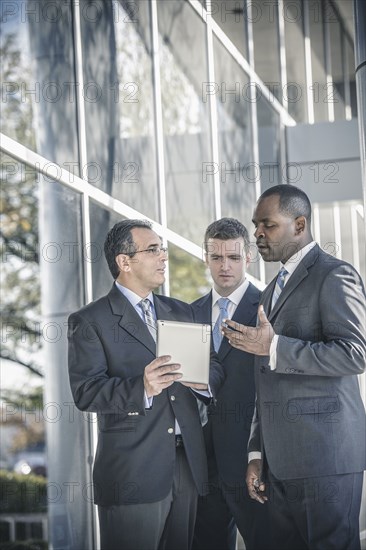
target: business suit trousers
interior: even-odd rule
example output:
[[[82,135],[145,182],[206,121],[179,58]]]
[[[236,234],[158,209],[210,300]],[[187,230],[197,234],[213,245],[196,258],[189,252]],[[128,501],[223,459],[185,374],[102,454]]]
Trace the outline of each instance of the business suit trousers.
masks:
[[[268,480],[267,491],[269,508],[272,524],[272,550],[279,550],[351,550],[360,550],[359,522],[363,477],[363,472],[357,473],[280,481],[268,470]]]
[[[151,503],[133,504],[114,506],[98,506],[102,550],[189,550],[192,542],[197,506],[198,495],[183,447],[178,447],[176,451],[176,460],[175,471],[172,489],[166,498],[160,501]]]
[[[246,487],[243,482],[228,484],[219,479],[214,483],[211,478],[208,495],[199,498],[195,530],[192,550],[236,550],[237,528],[245,542],[246,550],[271,550],[270,544],[271,540],[270,535],[268,510],[266,505],[262,505],[249,497]]]

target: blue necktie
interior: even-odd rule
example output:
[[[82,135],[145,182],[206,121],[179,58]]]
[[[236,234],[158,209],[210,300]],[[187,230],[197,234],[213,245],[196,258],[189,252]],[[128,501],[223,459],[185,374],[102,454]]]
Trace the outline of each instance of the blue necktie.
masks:
[[[214,348],[216,353],[220,347],[223,337],[221,330],[221,325],[224,319],[229,318],[228,311],[228,306],[231,301],[227,298],[220,297],[217,302],[220,309],[220,312],[214,327],[213,332],[213,336]]]
[[[288,275],[288,271],[283,267],[282,267],[279,272],[277,278],[274,291],[273,293],[272,300],[271,309],[273,309],[284,287],[286,275]]]

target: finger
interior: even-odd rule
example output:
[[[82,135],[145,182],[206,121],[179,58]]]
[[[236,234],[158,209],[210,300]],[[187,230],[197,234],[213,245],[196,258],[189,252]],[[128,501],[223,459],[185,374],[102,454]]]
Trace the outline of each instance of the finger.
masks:
[[[157,376],[163,376],[172,372],[174,372],[182,368],[180,364],[167,364],[169,365],[164,365],[159,367],[156,369],[155,370],[155,374],[157,374]],[[181,378],[182,374],[180,373],[178,373],[180,376]]]
[[[231,328],[231,330],[229,329],[229,332],[237,331],[238,332],[245,332],[246,328],[246,326],[239,323],[230,319],[224,319],[223,322],[225,325],[221,325],[222,330],[228,330],[225,326],[226,325]]]
[[[156,381],[158,384],[163,386],[167,384],[167,385],[171,385],[174,382],[182,378],[183,374],[179,373],[175,374],[166,374],[159,377]]]
[[[264,324],[269,323],[268,319],[265,313],[263,305],[260,305],[258,309],[258,316],[260,324]]]

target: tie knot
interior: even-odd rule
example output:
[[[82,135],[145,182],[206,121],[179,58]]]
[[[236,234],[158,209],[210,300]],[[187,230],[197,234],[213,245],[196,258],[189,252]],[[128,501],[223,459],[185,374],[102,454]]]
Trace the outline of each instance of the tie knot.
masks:
[[[282,267],[279,272],[278,274],[278,278],[284,279],[288,273],[288,272],[285,267]]]
[[[220,298],[219,298],[217,302],[220,309],[220,310],[225,309],[227,309],[228,305],[229,305],[230,301],[228,298],[222,297]]]
[[[150,300],[148,298],[144,298],[146,299],[141,300],[140,304],[144,312],[146,312],[150,311]]]

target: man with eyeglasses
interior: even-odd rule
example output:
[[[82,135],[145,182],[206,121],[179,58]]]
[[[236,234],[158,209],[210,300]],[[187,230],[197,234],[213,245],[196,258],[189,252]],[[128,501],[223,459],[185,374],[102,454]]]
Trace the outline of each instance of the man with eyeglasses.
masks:
[[[156,319],[194,322],[192,307],[178,300],[156,295],[152,291],[164,283],[167,249],[161,246],[161,239],[152,229],[149,222],[138,220],[122,220],[108,232],[104,247],[105,255],[114,283],[108,295],[86,306],[69,317],[69,368],[71,388],[76,405],[82,411],[97,412],[99,435],[93,474],[94,488],[94,500],[98,507],[102,549],[145,550],[189,550],[192,541],[198,497],[207,487],[207,463],[197,398],[208,404],[225,376],[213,353],[210,371],[210,387],[198,384],[180,383],[180,365],[169,363],[170,356],[156,357]]]

